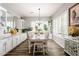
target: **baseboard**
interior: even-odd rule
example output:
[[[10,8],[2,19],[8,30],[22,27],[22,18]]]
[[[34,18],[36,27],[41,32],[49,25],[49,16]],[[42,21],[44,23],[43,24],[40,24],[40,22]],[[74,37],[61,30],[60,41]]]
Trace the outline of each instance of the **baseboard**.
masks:
[[[56,36],[55,37],[54,35],[52,40],[54,40],[57,44],[63,48],[64,48],[64,43],[65,42],[61,42],[63,40],[64,41],[64,39],[61,38]],[[59,41],[60,39],[61,41]]]

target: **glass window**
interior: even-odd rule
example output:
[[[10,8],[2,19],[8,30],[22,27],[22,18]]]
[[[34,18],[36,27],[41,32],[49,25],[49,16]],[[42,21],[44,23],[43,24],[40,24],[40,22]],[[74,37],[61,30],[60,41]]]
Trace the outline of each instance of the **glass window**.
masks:
[[[32,21],[31,23],[32,31],[46,31],[47,30],[48,32],[48,21]]]

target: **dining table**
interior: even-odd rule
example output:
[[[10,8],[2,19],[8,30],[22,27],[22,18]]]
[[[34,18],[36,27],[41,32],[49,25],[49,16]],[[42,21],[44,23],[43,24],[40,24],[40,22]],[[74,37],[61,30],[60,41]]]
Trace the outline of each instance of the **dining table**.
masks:
[[[31,47],[32,47],[34,43],[44,43],[44,44],[47,48],[47,43],[48,39],[46,35],[44,34],[33,34],[31,38],[28,39],[28,43],[29,53],[31,53]]]

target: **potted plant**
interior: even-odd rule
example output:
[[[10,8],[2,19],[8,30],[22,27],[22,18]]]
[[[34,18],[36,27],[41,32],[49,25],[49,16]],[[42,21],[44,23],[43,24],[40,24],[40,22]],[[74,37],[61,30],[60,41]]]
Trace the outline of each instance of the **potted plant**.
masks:
[[[48,31],[48,28],[46,24],[44,24],[44,30],[47,31]]]

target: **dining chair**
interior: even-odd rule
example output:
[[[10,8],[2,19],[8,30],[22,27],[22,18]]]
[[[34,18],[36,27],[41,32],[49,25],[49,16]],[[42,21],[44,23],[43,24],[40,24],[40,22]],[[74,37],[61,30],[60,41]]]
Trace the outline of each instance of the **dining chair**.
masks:
[[[43,42],[37,42],[39,43],[35,42],[34,45],[33,50],[33,54],[34,56],[36,52],[37,53],[42,52],[44,56],[45,54],[45,46]]]
[[[30,40],[33,36],[33,32],[29,31],[28,34],[28,49],[30,54],[31,52],[30,51],[32,46],[34,45],[32,44],[31,44]]]

